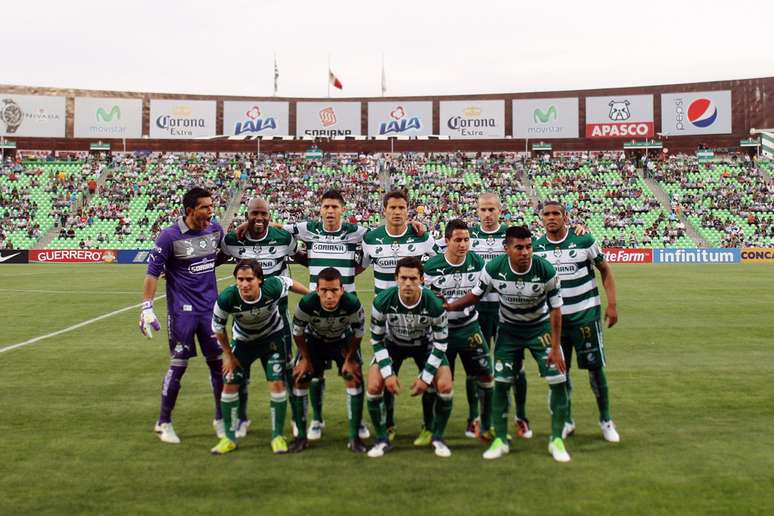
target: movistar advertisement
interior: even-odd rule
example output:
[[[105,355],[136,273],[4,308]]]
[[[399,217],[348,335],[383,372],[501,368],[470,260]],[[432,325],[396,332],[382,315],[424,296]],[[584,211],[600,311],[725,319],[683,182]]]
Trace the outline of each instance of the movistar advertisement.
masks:
[[[142,99],[97,98],[93,97],[76,97],[74,107],[74,137],[79,138],[142,138]]]
[[[713,134],[727,134],[732,132],[731,90],[727,90],[679,93],[667,93],[661,95],[662,133],[671,136]]]
[[[654,122],[653,95],[618,95],[614,96],[594,97],[586,97],[586,118],[585,137],[590,138],[610,138],[639,139],[650,138],[655,135]]]
[[[223,130],[224,134],[238,136],[253,136],[288,135],[289,102],[239,101],[223,101],[223,119],[224,123]]]
[[[446,135],[453,139],[502,139],[505,135],[505,117],[504,113],[505,103],[501,100],[464,100],[460,101],[441,101],[439,107],[440,111],[439,122],[441,135]]]
[[[150,137],[162,139],[186,139],[216,136],[216,101],[172,100],[151,99],[150,108]]]
[[[65,107],[65,96],[16,95],[0,93],[0,136],[59,137],[65,137],[66,112]]]
[[[432,134],[432,124],[433,110],[431,101],[411,102],[393,101],[395,102],[368,102],[368,136],[419,136]]]
[[[514,137],[535,140],[546,139],[579,138],[579,99],[575,98],[518,99],[513,100],[513,131]]]

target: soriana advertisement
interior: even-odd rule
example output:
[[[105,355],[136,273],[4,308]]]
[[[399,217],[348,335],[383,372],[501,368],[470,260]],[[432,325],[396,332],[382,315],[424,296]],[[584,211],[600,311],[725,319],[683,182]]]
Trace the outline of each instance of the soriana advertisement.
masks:
[[[662,132],[671,136],[713,134],[726,134],[732,132],[731,90],[725,90],[721,91],[712,91],[662,94],[661,99],[662,125]]]
[[[653,95],[619,95],[621,96],[586,97],[586,138],[622,138],[633,139],[654,137],[654,132]]]
[[[361,104],[357,102],[298,102],[296,105],[297,109],[296,124],[296,136],[312,136],[335,137],[355,135],[361,135]]]
[[[29,262],[56,263],[117,263],[117,252],[114,250],[100,250],[82,249],[60,250],[29,250]]]
[[[193,138],[215,136],[216,132],[215,118],[216,110],[216,101],[170,100],[151,99],[150,108],[150,137],[161,139],[189,139]]]

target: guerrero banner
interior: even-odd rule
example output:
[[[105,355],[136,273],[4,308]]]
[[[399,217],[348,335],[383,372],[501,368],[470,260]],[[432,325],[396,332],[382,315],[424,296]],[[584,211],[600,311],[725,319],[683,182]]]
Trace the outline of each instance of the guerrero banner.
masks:
[[[504,121],[504,101],[478,101],[473,100],[469,101],[440,101],[440,135],[447,135],[453,139],[483,139],[490,138],[503,139],[505,134]]]
[[[215,115],[216,105],[215,101],[169,100],[152,99],[150,106],[150,137],[162,139],[187,139],[201,137],[216,136],[216,131]]]
[[[224,123],[223,130],[225,135],[288,135],[288,124],[289,104],[285,102],[233,101],[224,101]]]
[[[0,264],[24,264],[28,263],[28,250],[15,250],[5,249],[0,251]]]
[[[741,252],[741,261],[745,263],[774,263],[774,248],[743,248]]]
[[[604,251],[606,260],[610,263],[616,264],[625,263],[633,263],[637,264],[652,263],[653,250],[649,248],[605,248]]]
[[[92,250],[79,249],[75,250],[29,250],[29,262],[56,263],[114,263],[117,259],[117,252],[114,250]]]
[[[357,102],[298,102],[296,118],[296,136],[338,136],[361,135],[361,104]]]
[[[428,135],[432,134],[432,102],[427,101],[423,102],[368,102],[368,136],[395,136],[402,135],[411,136]]]
[[[75,97],[74,126],[74,137],[79,138],[141,138],[142,124],[142,99],[134,99],[100,98],[84,97]]]
[[[118,264],[147,264],[149,259],[151,250],[118,250]]]
[[[662,132],[667,135],[727,134],[732,132],[732,121],[731,94],[730,90],[681,93],[661,94]]]
[[[622,95],[620,96],[586,97],[586,138],[645,138],[654,136],[653,95]]]
[[[513,133],[515,138],[535,139],[542,138],[546,139],[563,138],[579,138],[579,115],[578,98],[556,98],[554,99],[523,99],[513,100]]]
[[[653,263],[662,264],[687,263],[736,263],[740,262],[740,249],[733,248],[665,248],[663,249],[653,249]]]
[[[0,136],[58,137],[64,137],[66,116],[65,107],[65,97],[24,95],[13,95],[0,93]]]

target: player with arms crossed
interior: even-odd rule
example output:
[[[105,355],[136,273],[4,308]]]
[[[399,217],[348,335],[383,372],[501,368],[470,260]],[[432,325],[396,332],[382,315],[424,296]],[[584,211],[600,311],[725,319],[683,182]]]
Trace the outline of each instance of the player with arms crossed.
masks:
[[[293,323],[293,333],[298,349],[293,375],[294,405],[293,414],[299,434],[290,447],[290,452],[302,452],[308,445],[306,430],[306,406],[308,387],[311,379],[322,375],[327,360],[335,362],[346,383],[346,393],[349,434],[348,448],[355,452],[366,452],[366,447],[358,435],[363,413],[362,360],[360,356],[360,345],[364,331],[365,318],[363,308],[358,298],[353,294],[344,292],[341,273],[336,269],[328,266],[317,274],[316,290],[303,297],[296,307]]]
[[[563,439],[575,432],[575,424],[571,415],[571,398],[572,386],[569,372],[574,348],[576,352],[578,367],[588,370],[590,385],[599,409],[599,423],[604,439],[610,442],[620,442],[620,437],[610,415],[609,392],[605,370],[606,365],[601,324],[601,304],[594,273],[594,266],[599,270],[607,298],[607,305],[604,316],[609,328],[616,324],[618,318],[616,289],[612,270],[605,260],[604,254],[590,233],[579,236],[574,228],[569,228],[565,207],[557,201],[546,201],[542,210],[542,221],[547,234],[535,242],[535,254],[551,262],[561,278],[562,311],[562,334],[561,343],[567,367],[568,409],[563,431]]]
[[[499,320],[495,350],[495,388],[493,404],[494,422],[496,437],[484,455],[484,459],[497,459],[508,453],[507,434],[508,403],[509,391],[518,371],[519,350],[528,349],[537,363],[541,377],[545,378],[550,387],[551,437],[548,448],[554,459],[564,463],[570,460],[562,439],[562,428],[566,417],[567,401],[565,366],[560,345],[561,333],[561,311],[562,299],[559,289],[559,279],[552,265],[545,259],[532,255],[532,233],[524,226],[516,226],[506,230],[505,247],[506,254],[489,262],[480,275],[480,282],[470,293],[447,306],[448,311],[457,311],[476,302],[488,291],[497,292],[499,302]]]
[[[218,294],[215,270],[223,229],[211,220],[213,213],[213,202],[211,192],[195,186],[183,195],[184,216],[160,233],[150,254],[143,289],[144,300],[140,320],[140,331],[148,338],[161,328],[153,308],[159,277],[165,275],[168,314],[167,318],[170,364],[162,385],[160,414],[154,429],[162,442],[177,444],[180,440],[173,427],[171,417],[181,386],[181,380],[187,368],[189,359],[196,356],[196,338],[207,363],[216,406],[214,425],[218,437],[223,437],[224,431],[220,405],[220,395],[222,388],[222,370],[221,352],[210,326],[212,307]]]
[[[256,359],[260,359],[271,391],[270,409],[272,425],[272,449],[275,454],[286,453],[289,448],[282,434],[286,412],[287,394],[285,379],[286,362],[282,323],[279,308],[282,299],[287,297],[289,291],[305,295],[309,292],[307,288],[291,278],[280,276],[264,277],[260,264],[254,260],[240,260],[235,267],[234,274],[237,284],[226,288],[218,297],[212,312],[212,328],[223,352],[223,390],[221,402],[226,434],[210,452],[219,456],[237,448],[236,434],[240,401],[239,392],[240,386],[245,380],[245,372]],[[226,328],[229,316],[233,317],[232,338],[230,342]]]
[[[423,269],[420,259],[416,257],[405,257],[396,264],[395,277],[398,285],[383,290],[373,301],[371,322],[371,340],[374,352],[368,375],[367,405],[378,436],[375,444],[368,452],[369,457],[380,457],[391,449],[387,432],[386,410],[383,397],[385,389],[394,395],[399,394],[400,388],[398,373],[404,360],[412,358],[419,369],[419,375],[411,387],[411,396],[417,396],[433,388],[437,391],[434,424],[432,428],[431,442],[436,455],[440,457],[449,457],[451,452],[443,440],[444,431],[452,410],[452,376],[445,353],[447,347],[448,329],[447,316],[440,299],[433,294],[431,290],[423,287]]]

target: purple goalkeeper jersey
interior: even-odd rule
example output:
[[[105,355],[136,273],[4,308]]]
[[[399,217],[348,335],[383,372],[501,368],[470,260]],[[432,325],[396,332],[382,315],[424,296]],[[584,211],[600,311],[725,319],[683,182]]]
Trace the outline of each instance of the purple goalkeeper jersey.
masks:
[[[157,278],[165,272],[168,313],[172,314],[189,313],[210,315],[218,295],[215,271],[216,258],[224,232],[220,225],[213,222],[204,230],[196,231],[189,228],[181,217],[176,223],[161,231],[156,241],[155,248],[151,251],[148,264],[147,274]]]

